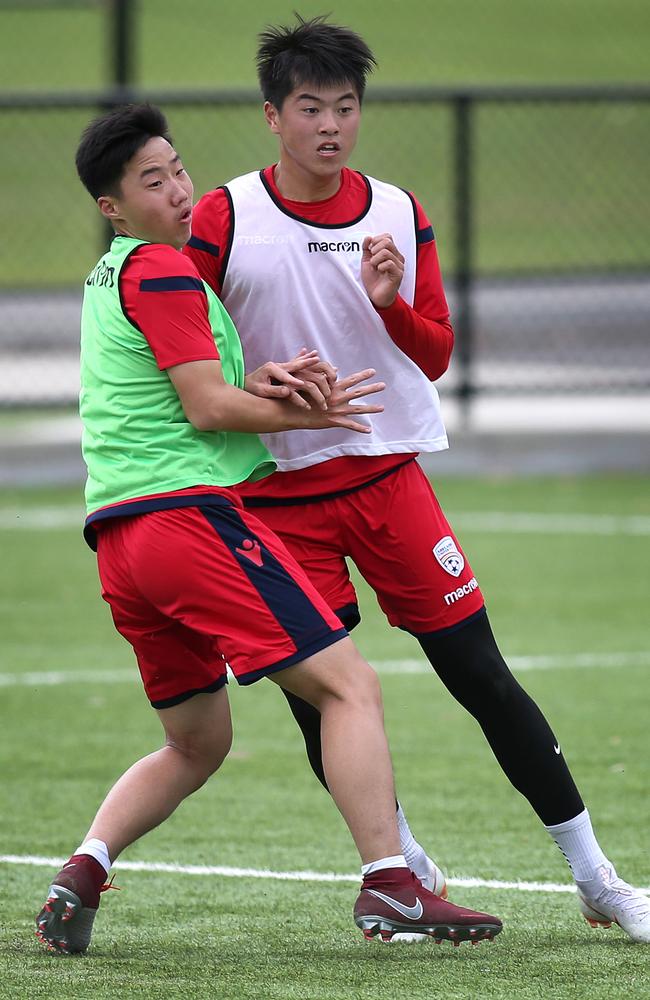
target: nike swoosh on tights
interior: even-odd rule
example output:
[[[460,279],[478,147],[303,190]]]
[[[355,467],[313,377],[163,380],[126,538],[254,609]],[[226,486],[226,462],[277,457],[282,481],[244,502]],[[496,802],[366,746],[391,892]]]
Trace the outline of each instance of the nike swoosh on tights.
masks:
[[[416,904],[410,907],[405,905],[382,893],[376,890],[371,889],[367,889],[368,892],[387,904],[393,908],[404,917],[415,920],[419,919],[423,913],[423,907],[420,899],[416,896]]]

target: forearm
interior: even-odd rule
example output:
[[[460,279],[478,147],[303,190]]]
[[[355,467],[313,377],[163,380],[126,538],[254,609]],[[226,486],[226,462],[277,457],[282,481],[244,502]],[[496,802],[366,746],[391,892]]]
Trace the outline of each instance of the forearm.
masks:
[[[449,366],[454,340],[453,330],[448,317],[438,320],[422,316],[398,295],[393,304],[385,309],[377,309],[391,338],[398,348],[416,364],[430,380],[434,381],[442,376]]]
[[[228,384],[222,384],[214,392],[208,393],[185,407],[187,418],[200,431],[225,431],[247,433],[268,433],[294,429],[304,425],[304,412],[282,400],[265,399]]]

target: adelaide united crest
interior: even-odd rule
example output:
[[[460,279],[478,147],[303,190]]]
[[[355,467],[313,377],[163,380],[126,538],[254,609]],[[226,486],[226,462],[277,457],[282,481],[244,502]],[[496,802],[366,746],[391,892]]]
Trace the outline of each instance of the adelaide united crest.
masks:
[[[465,561],[463,556],[458,549],[454,540],[449,536],[443,536],[432,549],[435,558],[445,571],[454,577],[459,577],[465,566]]]

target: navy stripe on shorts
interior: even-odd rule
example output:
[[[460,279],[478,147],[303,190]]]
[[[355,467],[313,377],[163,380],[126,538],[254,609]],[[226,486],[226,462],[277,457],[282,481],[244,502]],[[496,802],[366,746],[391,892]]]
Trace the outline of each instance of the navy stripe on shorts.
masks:
[[[239,683],[250,683],[262,676],[300,661],[347,635],[345,628],[333,630],[298,583],[283,565],[246,523],[236,508],[224,509],[201,506],[200,511],[230,551],[262,600],[297,648],[296,653],[269,667],[237,678]]]

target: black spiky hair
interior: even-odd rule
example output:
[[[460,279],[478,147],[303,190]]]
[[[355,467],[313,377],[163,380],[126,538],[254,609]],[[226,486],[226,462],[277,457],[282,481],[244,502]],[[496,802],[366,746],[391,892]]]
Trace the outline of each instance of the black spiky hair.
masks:
[[[144,103],[124,105],[113,109],[90,122],[82,134],[76,155],[76,166],[80,179],[94,199],[106,195],[116,195],[127,164],[149,139],[160,136],[172,144],[167,121],[162,111],[154,105]]]
[[[301,85],[309,83],[321,88],[352,82],[361,103],[365,92],[366,78],[376,65],[376,59],[367,44],[357,33],[346,27],[327,23],[327,15],[321,15],[306,21],[296,13],[297,24],[290,26],[267,26],[260,34],[256,61],[259,81],[263,96],[279,110],[288,94]]]

